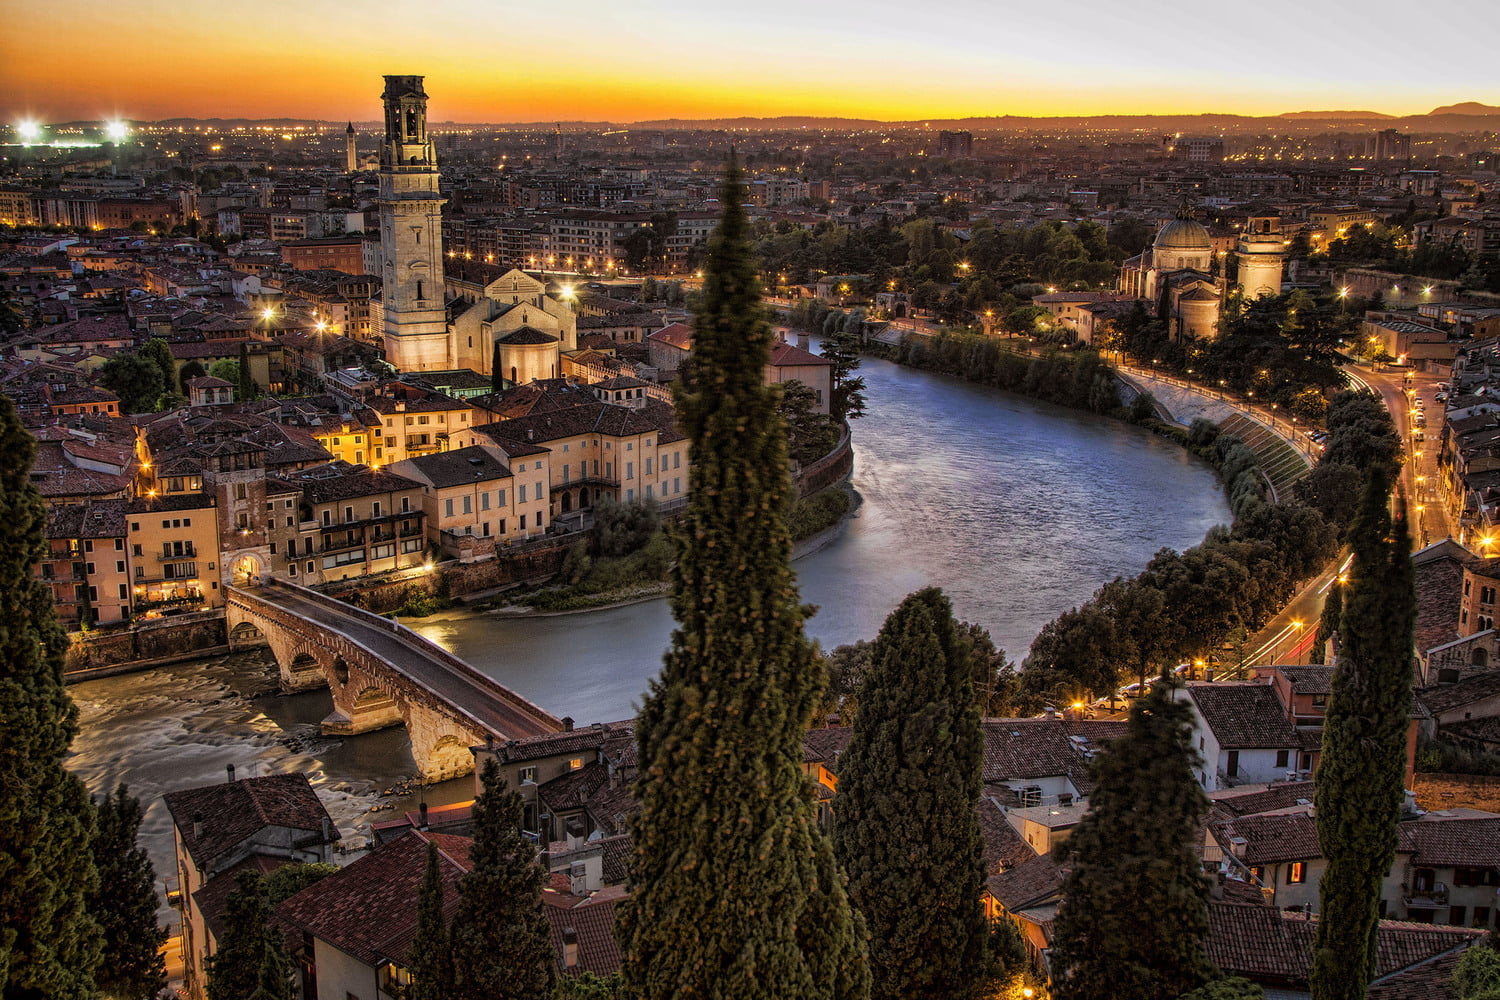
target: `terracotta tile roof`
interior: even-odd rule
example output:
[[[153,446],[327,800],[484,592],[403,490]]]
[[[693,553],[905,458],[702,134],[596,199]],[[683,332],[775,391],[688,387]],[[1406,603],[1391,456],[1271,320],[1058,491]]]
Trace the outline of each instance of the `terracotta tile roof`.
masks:
[[[1273,748],[1296,747],[1300,745],[1298,736],[1270,685],[1253,682],[1189,682],[1185,690],[1201,713],[1222,749]]]
[[[1424,652],[1458,637],[1458,621],[1462,592],[1463,562],[1468,552],[1448,539],[1414,553],[1415,586],[1418,607],[1415,631],[1415,646],[1418,651]]]
[[[1335,667],[1318,665],[1300,666],[1279,666],[1280,672],[1286,677],[1296,694],[1305,695],[1326,695],[1331,693],[1331,681]]]
[[[1209,906],[1210,933],[1207,942],[1208,957],[1228,974],[1242,975],[1262,984],[1306,989],[1317,919],[1269,907],[1216,902]],[[1485,934],[1484,930],[1381,921],[1377,937],[1376,976],[1386,978],[1429,962],[1455,949],[1463,949]]]
[[[690,350],[692,345],[693,331],[689,326],[681,323],[673,323],[650,334],[647,340],[683,350]]]
[[[585,728],[508,741],[499,747],[497,756],[501,762],[519,762],[587,750],[596,750],[603,747],[606,735],[624,730],[633,734],[633,720],[611,723],[597,723]]]
[[[597,760],[592,760],[579,769],[567,772],[540,785],[538,789],[538,796],[555,815],[558,811],[584,808],[594,794],[598,792],[609,780],[608,766]]]
[[[214,861],[233,850],[265,827],[282,827],[308,834],[311,843],[323,843],[322,826],[330,817],[303,773],[264,776],[165,793],[163,797],[187,851],[200,869],[211,870]],[[195,823],[201,824],[201,830],[195,834]]]
[[[1299,800],[1313,801],[1313,781],[1278,782],[1253,790],[1228,789],[1209,794],[1213,813],[1224,818],[1267,812],[1297,805]]]
[[[1441,728],[1443,733],[1461,739],[1477,741],[1485,744],[1500,745],[1500,717],[1492,717],[1445,724]]]
[[[1500,670],[1494,670],[1456,682],[1419,690],[1416,697],[1430,712],[1436,715],[1500,694]]]
[[[489,482],[512,478],[512,473],[508,465],[493,450],[478,446],[464,448],[405,459],[393,467],[406,472],[415,472],[424,477],[437,489],[478,482]]]
[[[548,920],[553,948],[563,975],[578,975],[585,972],[605,977],[619,970],[621,962],[620,950],[615,935],[615,923],[618,904],[624,899],[623,888],[613,888],[600,891],[569,906],[543,905],[543,912]],[[571,931],[577,946],[577,963],[570,967],[563,964],[567,931]]]
[[[597,842],[603,852],[603,879],[606,885],[617,885],[626,883],[631,852],[631,842],[627,833],[603,838]]]
[[[831,367],[833,362],[788,343],[781,343],[772,348],[771,367],[799,367],[812,366]]]
[[[1468,944],[1461,944],[1436,957],[1377,979],[1370,986],[1366,994],[1367,1000],[1444,1000],[1458,997],[1451,982]]]
[[[1500,815],[1467,809],[1457,809],[1427,813],[1419,819],[1400,823],[1401,850],[1414,850],[1413,864],[1428,866],[1500,867]]]
[[[984,739],[984,763],[983,778],[986,783],[1002,782],[1007,780],[1053,776],[1069,776],[1081,781],[1086,777],[1088,757],[1070,738],[1065,723],[1058,719],[987,719],[983,721]]]
[[[469,838],[414,830],[377,849],[284,901],[277,909],[278,917],[372,967],[386,960],[405,966],[417,926],[417,903],[425,871],[428,841],[437,846],[440,856],[446,915],[450,921],[457,911],[459,879],[469,870]]]
[[[988,876],[986,886],[992,897],[1009,911],[1013,912],[1042,902],[1056,895],[1061,889],[1064,872],[1050,855],[1038,855],[1004,871]]]
[[[1316,859],[1322,856],[1314,820],[1308,808],[1303,810],[1243,816],[1236,819],[1210,824],[1215,838],[1227,854],[1234,851],[1233,840],[1243,837],[1247,842],[1239,856],[1246,865],[1255,866]]]
[[[77,539],[122,538],[126,535],[125,500],[97,500],[89,503],[49,508],[46,532],[48,538]]]
[[[846,748],[853,735],[853,728],[848,726],[831,727],[812,729],[804,733],[802,741],[804,763],[818,763],[837,775],[837,762],[839,757]]]
[[[981,796],[978,806],[979,819],[983,841],[983,854],[986,872],[992,873],[1013,868],[1036,857],[1036,853],[1007,819],[1001,806],[992,796]]]

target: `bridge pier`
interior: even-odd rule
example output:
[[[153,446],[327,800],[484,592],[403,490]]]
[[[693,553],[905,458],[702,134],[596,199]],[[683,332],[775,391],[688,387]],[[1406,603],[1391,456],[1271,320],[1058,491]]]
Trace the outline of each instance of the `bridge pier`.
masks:
[[[350,683],[336,686],[330,685],[334,693],[334,710],[321,721],[321,731],[328,735],[355,735],[403,724],[404,720],[400,707],[392,697],[377,688],[370,687],[353,696]]]

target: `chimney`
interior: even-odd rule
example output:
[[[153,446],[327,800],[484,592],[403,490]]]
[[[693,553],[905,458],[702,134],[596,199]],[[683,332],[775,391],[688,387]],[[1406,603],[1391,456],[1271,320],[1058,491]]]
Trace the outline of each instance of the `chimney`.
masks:
[[[1231,837],[1230,843],[1232,852],[1236,857],[1241,858],[1245,857],[1248,845],[1248,841],[1245,837],[1239,836]]]
[[[570,716],[566,716],[561,719],[564,732],[572,732],[574,729],[574,719]]]
[[[573,969],[579,964],[579,953],[578,938],[576,930],[570,926],[563,930],[563,940],[564,946],[563,965],[564,969]]]
[[[1055,720],[1057,717],[1057,711],[1055,707],[1049,705],[1044,708],[1044,718],[1051,720]]]
[[[326,845],[333,842],[337,839],[333,828],[331,819],[325,815],[321,820],[320,828],[321,834],[321,842]]]
[[[419,803],[419,819],[418,828],[425,831],[429,828],[428,809],[427,802],[423,801]]]
[[[192,834],[195,840],[201,838],[203,830],[202,818],[201,814],[194,813],[192,817]]]
[[[228,783],[234,783],[236,779],[236,770],[234,764],[231,763],[226,766],[227,776]]]

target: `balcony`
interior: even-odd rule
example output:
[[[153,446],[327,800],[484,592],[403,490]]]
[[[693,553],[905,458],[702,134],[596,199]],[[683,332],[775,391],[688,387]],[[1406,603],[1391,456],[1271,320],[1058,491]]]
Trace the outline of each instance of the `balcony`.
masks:
[[[1419,885],[1410,889],[1407,883],[1402,883],[1403,902],[1408,909],[1435,909],[1448,906],[1449,888],[1447,884],[1442,882],[1436,882],[1429,885]]]
[[[196,550],[195,546],[189,545],[180,551],[154,553],[157,562],[165,562],[180,561],[196,559],[198,554]]]

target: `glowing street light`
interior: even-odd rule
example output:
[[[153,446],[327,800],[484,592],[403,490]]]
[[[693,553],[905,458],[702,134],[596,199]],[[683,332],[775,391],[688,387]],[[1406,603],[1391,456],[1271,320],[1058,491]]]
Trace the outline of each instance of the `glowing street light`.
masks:
[[[36,121],[26,120],[15,125],[15,131],[22,142],[27,144],[34,143],[40,140],[42,133],[41,127]]]
[[[129,129],[125,122],[116,120],[107,123],[105,127],[105,131],[110,140],[116,143],[122,142],[128,137]]]

